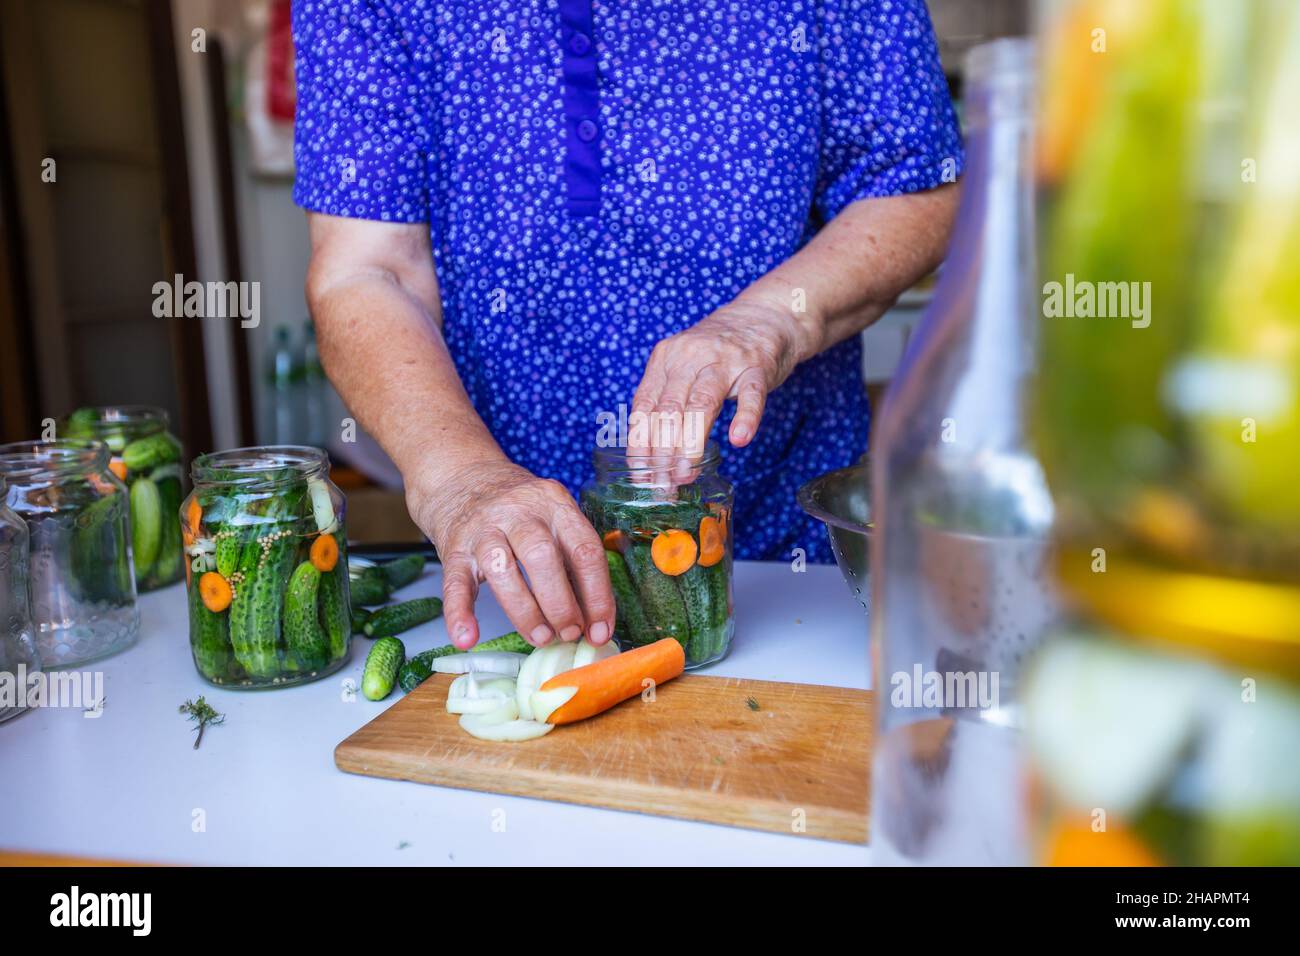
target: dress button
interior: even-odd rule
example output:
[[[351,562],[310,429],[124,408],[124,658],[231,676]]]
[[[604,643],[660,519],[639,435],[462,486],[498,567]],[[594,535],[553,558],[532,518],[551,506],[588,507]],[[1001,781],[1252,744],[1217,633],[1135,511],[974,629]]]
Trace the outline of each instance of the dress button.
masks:
[[[577,134],[580,140],[584,142],[590,142],[596,138],[597,132],[597,127],[595,123],[587,118],[578,123],[577,128]]]
[[[584,34],[576,31],[571,37],[569,43],[570,50],[575,54],[580,56],[586,54],[592,46],[589,37]]]

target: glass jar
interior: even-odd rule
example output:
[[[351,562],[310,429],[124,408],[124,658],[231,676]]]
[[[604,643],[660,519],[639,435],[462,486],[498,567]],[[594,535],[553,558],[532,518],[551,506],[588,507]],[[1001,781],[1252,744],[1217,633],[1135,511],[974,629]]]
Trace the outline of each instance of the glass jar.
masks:
[[[1057,863],[1300,864],[1300,485],[1295,478],[1300,409],[1300,180],[1264,170],[1292,167],[1300,83],[1300,7],[1254,0],[1229,5],[1154,0],[1109,26],[1108,53],[1055,56],[1045,89],[1045,160],[1040,165],[1044,236],[1042,288],[1056,292],[1042,321],[1045,374],[1038,384],[1037,444],[1059,511],[1057,576],[1076,608],[1077,622],[1044,645],[1031,669],[1027,707],[1039,861]],[[1045,36],[1058,51],[1076,50],[1082,4],[1044,21]]]
[[[717,472],[720,456],[717,444],[709,441],[698,460],[691,460],[688,483],[678,484],[670,477],[675,461],[662,457],[628,455],[623,448],[598,448],[593,455],[596,476],[583,487],[580,498],[583,511],[603,539],[617,606],[615,637],[624,650],[671,636],[684,644],[687,670],[722,660],[728,651],[734,634],[732,532],[733,486]]]
[[[19,688],[25,688],[28,675],[40,671],[39,657],[36,650],[28,596],[28,531],[25,523],[5,504],[6,484],[4,478],[0,476],[0,681],[9,683],[9,688],[0,693],[0,723],[26,710],[25,695]]]
[[[239,688],[282,687],[318,679],[338,670],[348,659],[352,632],[344,496],[328,477],[328,456],[319,449],[300,446],[269,446],[237,449],[199,456],[190,466],[194,489],[181,508],[181,528],[186,558],[191,650],[200,675],[214,685]]]
[[[1035,358],[1033,120],[1035,59],[1033,45],[1024,39],[1003,39],[974,48],[967,60],[967,165],[954,236],[932,303],[912,338],[873,435],[872,646],[878,733],[872,778],[873,858],[876,862],[945,865],[1021,864],[1028,854],[1019,795],[1022,744],[1019,676],[1023,661],[1059,614],[1049,552],[1053,507],[1042,470],[1029,445],[1027,422]]]
[[[24,442],[0,445],[0,473],[7,481],[6,503],[27,525],[29,536],[29,594],[38,654],[46,669],[87,663],[129,647],[139,635],[139,620],[131,560],[126,486],[109,470],[109,449],[103,442],[71,439],[48,442]]]
[[[163,409],[150,406],[131,405],[80,408],[67,418],[61,431],[63,437],[97,439],[107,444],[112,454],[109,469],[126,484],[129,494],[133,561],[137,590],[143,592],[174,583],[184,575],[180,532],[172,517],[178,511],[183,495],[182,447],[179,441],[168,430],[168,415]]]

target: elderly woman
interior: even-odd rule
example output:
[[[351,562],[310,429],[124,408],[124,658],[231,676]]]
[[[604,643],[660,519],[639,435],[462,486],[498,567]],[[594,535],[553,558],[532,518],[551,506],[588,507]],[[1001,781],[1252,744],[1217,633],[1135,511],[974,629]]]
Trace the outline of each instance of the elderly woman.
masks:
[[[859,333],[940,260],[953,213],[961,142],[922,0],[663,0],[461,0],[300,0],[294,7],[298,94],[295,200],[309,212],[312,253],[307,289],[327,372],[359,420],[387,451],[404,476],[408,508],[442,556],[446,625],[454,643],[469,647],[479,638],[473,607],[485,580],[518,631],[538,646],[557,639],[609,640],[615,609],[601,542],[572,497],[589,470],[599,420],[628,405],[634,414],[695,416],[723,446],[722,470],[736,485],[737,558],[788,559],[794,547],[825,559],[824,535],[797,509],[795,490],[810,477],[851,463],[865,450],[869,413],[860,373]]]

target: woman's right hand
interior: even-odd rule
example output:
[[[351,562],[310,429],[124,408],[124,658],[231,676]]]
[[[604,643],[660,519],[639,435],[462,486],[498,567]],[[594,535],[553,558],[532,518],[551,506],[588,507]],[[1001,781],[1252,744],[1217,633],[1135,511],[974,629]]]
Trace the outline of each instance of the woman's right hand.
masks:
[[[443,567],[444,618],[453,644],[463,649],[474,645],[480,636],[473,609],[480,582],[486,581],[517,631],[538,647],[556,639],[574,641],[585,634],[593,644],[604,644],[612,635],[616,610],[602,541],[562,483],[540,478],[504,458],[443,471],[435,488],[407,480],[407,505],[413,518],[435,544]]]

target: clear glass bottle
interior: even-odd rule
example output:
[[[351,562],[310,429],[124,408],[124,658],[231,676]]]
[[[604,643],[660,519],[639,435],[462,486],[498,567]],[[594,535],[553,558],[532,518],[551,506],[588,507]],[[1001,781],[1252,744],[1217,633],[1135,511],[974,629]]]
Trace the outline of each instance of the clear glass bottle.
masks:
[[[121,651],[137,640],[139,621],[131,559],[126,486],[109,470],[109,449],[103,442],[63,438],[53,442],[24,442],[0,445],[0,473],[7,481],[6,503],[27,525],[29,536],[29,594],[39,656],[44,667],[53,668],[82,664]]]
[[[1019,799],[1018,674],[1022,660],[1057,614],[1047,553],[1053,506],[1026,437],[1026,398],[1035,361],[1035,323],[1032,149],[1035,59],[1030,41],[1009,38],[975,48],[967,60],[967,166],[954,236],[933,302],[918,328],[888,395],[873,444],[872,636],[878,731],[873,773],[873,855],[881,863],[1015,864],[1027,854]]]
[[[3,696],[13,695],[12,702],[0,698],[0,722],[4,722],[27,709],[20,688],[25,686],[29,675],[40,671],[40,663],[35,644],[28,592],[28,531],[25,523],[5,504],[6,486],[4,478],[0,476],[0,681],[10,682],[10,686]]]
[[[181,442],[168,431],[168,416],[165,410],[152,406],[130,405],[80,408],[69,416],[60,432],[64,437],[97,439],[106,443],[112,453],[108,467],[127,485],[131,506],[132,550],[137,591],[144,592],[178,582],[184,574],[180,532],[174,519],[184,495]]]
[[[181,509],[182,534],[186,549],[191,649],[196,667],[203,679],[220,686],[241,688],[282,687],[318,679],[338,670],[348,659],[352,632],[344,496],[328,478],[328,459],[322,450],[303,446],[269,446],[236,449],[199,456],[190,467],[194,488]]]
[[[1044,252],[1040,282],[1084,292],[1108,282],[1126,292],[1127,313],[1100,315],[1081,298],[1045,321],[1035,429],[1038,449],[1057,505],[1057,573],[1079,616],[1042,646],[1029,671],[1027,703],[1038,861],[1068,865],[1296,865],[1300,863],[1300,487],[1295,477],[1300,418],[1300,182],[1294,174],[1300,93],[1300,7],[1254,0],[1231,5],[1149,0],[1113,26],[1106,56],[1059,57],[1047,75],[1045,139],[1060,146],[1040,168]],[[1048,43],[1069,50],[1077,37],[1078,5],[1043,24]]]
[[[615,636],[623,650],[667,637],[678,639],[684,645],[688,670],[719,661],[728,653],[734,634],[732,532],[733,486],[717,472],[720,456],[716,443],[708,442],[701,457],[690,464],[691,481],[679,484],[669,476],[678,462],[664,457],[628,455],[624,448],[598,448],[594,453],[595,477],[584,485],[580,497],[583,510],[603,539],[618,607]]]

